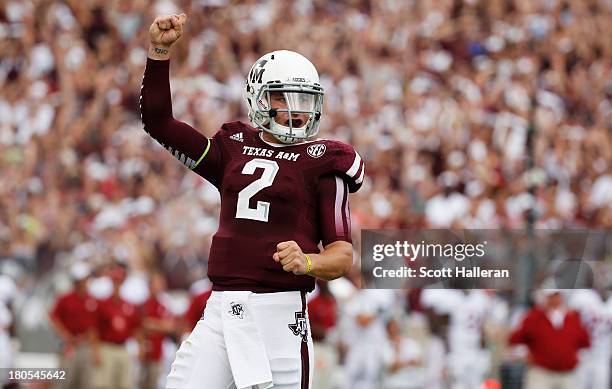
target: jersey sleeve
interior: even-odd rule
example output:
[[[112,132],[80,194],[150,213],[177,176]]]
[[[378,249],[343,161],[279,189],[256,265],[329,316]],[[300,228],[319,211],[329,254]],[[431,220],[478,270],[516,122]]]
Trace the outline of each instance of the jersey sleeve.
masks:
[[[348,183],[336,175],[329,175],[321,177],[319,181],[318,195],[319,227],[321,234],[321,240],[324,246],[337,241],[346,241],[352,244],[350,213],[348,195]]]
[[[162,146],[189,169],[193,170],[217,187],[222,176],[223,156],[219,136],[215,135],[210,139],[186,123],[173,118],[169,74],[169,60],[161,61],[148,58],[141,88],[140,102],[141,118],[145,131]]]
[[[350,194],[358,191],[362,184],[365,172],[365,164],[358,152],[350,145],[340,142],[334,142],[333,165],[333,172],[340,177],[347,183]]]

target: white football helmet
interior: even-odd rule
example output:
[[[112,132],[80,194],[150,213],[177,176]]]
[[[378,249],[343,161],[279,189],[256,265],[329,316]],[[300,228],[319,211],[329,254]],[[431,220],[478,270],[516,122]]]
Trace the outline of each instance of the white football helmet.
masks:
[[[273,135],[281,142],[291,144],[313,137],[318,133],[322,113],[324,90],[320,85],[317,71],[313,64],[303,56],[295,52],[284,50],[267,53],[255,62],[247,77],[244,98],[247,105],[249,118],[255,126]],[[271,109],[270,92],[282,92],[287,105],[287,109]],[[292,118],[293,113],[308,114],[308,120],[299,127],[293,127]],[[275,121],[278,112],[286,112],[289,119],[289,126],[283,125]]]

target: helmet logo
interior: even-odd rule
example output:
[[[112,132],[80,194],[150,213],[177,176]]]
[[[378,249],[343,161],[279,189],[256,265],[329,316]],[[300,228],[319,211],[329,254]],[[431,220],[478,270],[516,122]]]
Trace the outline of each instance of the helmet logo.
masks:
[[[295,82],[299,82],[304,83],[306,82],[305,78],[293,78],[292,80]]]
[[[267,62],[267,60],[261,60],[252,68],[249,76],[251,83],[256,83],[254,82],[261,83],[262,81],[263,74],[265,70],[264,66]]]
[[[320,144],[315,144],[308,146],[307,151],[307,152],[310,156],[314,158],[318,158],[322,156],[325,153],[326,149],[326,145],[324,144],[318,143]]]
[[[263,74],[265,70],[264,68],[256,69],[255,68],[251,70],[250,79],[251,83],[261,83],[262,81]]]

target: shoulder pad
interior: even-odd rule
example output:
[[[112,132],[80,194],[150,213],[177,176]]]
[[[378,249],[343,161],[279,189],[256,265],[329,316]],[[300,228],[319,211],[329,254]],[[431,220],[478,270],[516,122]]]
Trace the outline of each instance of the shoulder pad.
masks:
[[[239,131],[250,132],[258,132],[258,130],[247,124],[241,121],[230,121],[232,122],[227,122],[222,125],[220,131],[226,131],[229,133],[234,133]]]
[[[364,178],[365,170],[364,162],[359,154],[351,145],[338,141],[326,141],[331,150],[331,157],[333,158],[332,167],[333,173],[339,176],[348,183],[350,193],[356,192],[361,186]]]

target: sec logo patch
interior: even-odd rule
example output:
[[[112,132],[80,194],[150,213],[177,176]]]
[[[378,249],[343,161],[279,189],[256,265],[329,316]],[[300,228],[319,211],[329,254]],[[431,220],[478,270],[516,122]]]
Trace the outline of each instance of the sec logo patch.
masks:
[[[314,158],[318,158],[322,156],[325,153],[326,149],[326,145],[324,144],[314,144],[309,146],[308,145],[307,152],[310,156]]]

